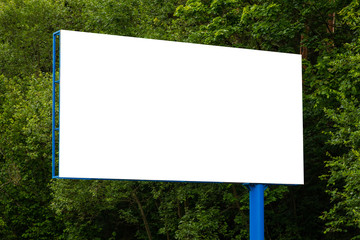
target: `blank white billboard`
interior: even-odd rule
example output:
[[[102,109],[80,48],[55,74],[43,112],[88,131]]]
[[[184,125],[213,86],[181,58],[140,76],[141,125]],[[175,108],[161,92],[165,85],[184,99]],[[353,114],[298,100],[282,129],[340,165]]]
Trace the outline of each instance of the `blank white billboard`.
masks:
[[[60,30],[60,114],[59,177],[70,178],[124,179],[143,180],[224,182],[286,184],[304,184],[303,157],[302,92],[301,55],[156,40]]]

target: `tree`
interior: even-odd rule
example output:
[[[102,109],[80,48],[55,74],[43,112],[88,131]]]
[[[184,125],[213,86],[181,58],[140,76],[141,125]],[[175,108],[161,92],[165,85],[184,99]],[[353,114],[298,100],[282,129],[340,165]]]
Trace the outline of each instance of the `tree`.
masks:
[[[51,46],[52,42],[51,37],[52,32],[59,28],[63,13],[60,4],[56,1],[51,1],[41,0],[37,1],[29,0],[15,0],[11,1],[5,0],[0,3],[0,73],[8,77],[17,76],[30,76],[35,73],[42,72],[51,72]]]
[[[54,220],[54,214],[49,207],[51,197],[48,185],[51,175],[49,171],[51,156],[51,145],[49,141],[51,134],[50,110],[51,106],[51,92],[48,86],[51,78],[48,74],[23,78],[7,78],[0,75],[0,94],[1,98],[0,115],[0,220],[4,230],[0,230],[0,236],[4,239],[46,239],[53,238],[58,231]]]
[[[282,1],[278,0],[172,0],[168,1],[132,0],[2,0],[0,4],[0,238],[8,239],[248,239],[248,190],[239,184],[219,184],[104,181],[51,180],[51,75],[51,34],[60,29],[84,31],[256,49],[293,53],[303,53],[305,175],[305,186],[271,186],[265,193],[266,238],[271,239],[360,239],[359,208],[359,145],[360,141],[359,124],[360,20],[359,0]]]
[[[318,91],[314,94],[323,94],[329,98],[333,99],[333,103],[324,107],[324,112],[331,122],[333,122],[334,129],[327,132],[330,136],[329,144],[341,149],[342,150],[332,154],[332,158],[327,163],[329,172],[322,177],[328,181],[327,185],[332,204],[330,210],[324,212],[322,217],[326,222],[326,228],[325,233],[340,233],[350,239],[360,239],[360,201],[358,197],[360,194],[360,151],[360,110],[359,95],[360,83],[359,79],[360,73],[360,49],[359,45],[360,41],[359,29],[360,17],[360,6],[359,1],[354,1],[339,12],[339,25],[345,25],[352,29],[354,34],[352,39],[327,58],[322,64],[328,69],[327,77],[328,81],[318,88],[323,92]],[[323,102],[328,99],[322,99]]]

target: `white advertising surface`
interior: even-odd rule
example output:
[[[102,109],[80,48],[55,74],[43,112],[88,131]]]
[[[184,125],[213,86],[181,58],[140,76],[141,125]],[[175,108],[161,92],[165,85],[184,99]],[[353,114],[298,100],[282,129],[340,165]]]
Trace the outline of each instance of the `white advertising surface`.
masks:
[[[60,30],[60,114],[59,177],[70,178],[126,179],[141,180],[223,182],[286,184],[304,184],[303,157],[302,92],[301,55],[291,54],[155,40]]]

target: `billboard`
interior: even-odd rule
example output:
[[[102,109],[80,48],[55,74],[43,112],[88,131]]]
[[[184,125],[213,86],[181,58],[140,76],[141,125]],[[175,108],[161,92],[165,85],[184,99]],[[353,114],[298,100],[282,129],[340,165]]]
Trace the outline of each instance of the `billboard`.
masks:
[[[303,160],[302,92],[301,55],[293,54],[157,40],[60,30],[60,80],[59,151],[58,177],[65,178],[184,181],[286,184],[303,184],[304,179]]]

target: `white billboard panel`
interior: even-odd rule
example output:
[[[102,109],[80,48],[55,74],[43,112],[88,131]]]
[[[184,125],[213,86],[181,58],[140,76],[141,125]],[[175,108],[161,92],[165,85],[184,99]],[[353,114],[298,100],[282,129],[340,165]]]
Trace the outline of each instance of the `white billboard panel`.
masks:
[[[123,179],[146,180],[222,182],[293,184],[303,184],[302,80],[300,55],[165,41],[60,30],[60,122],[59,177],[74,178]]]

